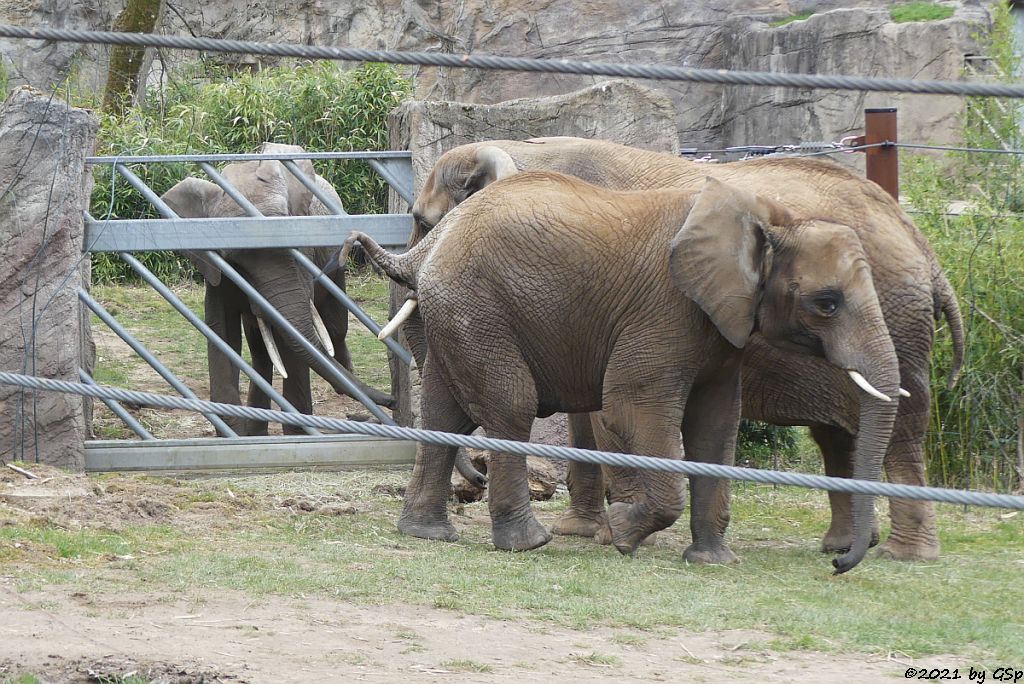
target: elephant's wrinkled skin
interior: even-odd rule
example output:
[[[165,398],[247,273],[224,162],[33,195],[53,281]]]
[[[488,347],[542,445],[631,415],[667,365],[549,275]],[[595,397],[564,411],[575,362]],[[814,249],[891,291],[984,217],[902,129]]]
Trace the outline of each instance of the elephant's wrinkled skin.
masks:
[[[765,159],[719,165],[700,164],[665,154],[650,152],[602,141],[573,138],[542,138],[528,141],[490,141],[460,146],[442,156],[429,176],[412,209],[417,222],[410,245],[416,242],[453,207],[497,178],[519,171],[544,169],[573,174],[595,184],[614,189],[673,187],[698,188],[707,174],[726,181],[735,181],[778,201],[798,218],[824,217],[852,227],[861,239],[899,362],[901,385],[912,395],[900,402],[894,433],[885,458],[885,472],[891,482],[924,485],[924,440],[930,405],[929,368],[935,321],[945,314],[954,343],[954,367],[949,375],[951,384],[959,370],[963,349],[963,332],[955,295],[925,238],[896,203],[876,185],[830,162],[810,159]],[[800,356],[766,345],[756,335],[746,349],[743,374],[742,416],[782,425],[808,425],[823,454],[827,475],[850,476],[857,439],[861,395],[846,376],[814,357]],[[932,503],[893,499],[890,506],[891,532],[880,553],[899,559],[931,559],[938,556],[939,546]],[[572,498],[570,511],[555,525],[555,532],[590,536],[603,527],[604,507],[600,468],[571,462],[568,482]],[[821,544],[824,551],[849,549],[852,529],[850,496],[831,492],[832,523]],[[569,416],[573,445],[593,448],[594,440],[587,417]],[[404,329],[415,353],[420,335],[415,314]],[[618,483],[621,493],[632,490],[628,480]]]
[[[332,364],[379,404],[388,406],[393,403],[392,397],[358,381],[351,373],[351,360],[345,341],[348,327],[348,311],[283,249],[221,250],[219,254],[243,275],[303,336],[325,350],[317,330],[314,311],[320,316],[338,361],[329,358]],[[236,285],[200,254],[193,251],[187,254],[205,276],[205,322],[238,352],[243,328],[250,350],[253,368],[269,381],[273,372],[271,356],[259,326],[263,314]],[[332,213],[276,159],[226,164],[221,174],[266,216],[325,215]],[[339,394],[346,390],[322,364],[270,321],[265,319],[287,376],[283,381],[283,397],[304,413],[313,413],[309,369],[327,379]],[[244,211],[216,184],[197,178],[186,178],[167,191],[161,198],[182,218],[245,216]],[[239,371],[211,342],[208,346],[210,391],[211,401],[240,404]],[[239,435],[267,434],[267,423],[232,418],[224,419]],[[341,206],[340,197],[327,181],[315,173],[309,160],[296,160],[300,169]],[[246,404],[260,408],[270,408],[270,398],[252,383]],[[319,248],[302,252],[322,269],[337,250]],[[302,152],[299,147],[265,144],[261,152]],[[336,268],[330,277],[339,287],[344,288],[344,271]],[[301,434],[301,428],[284,426],[285,434]]]
[[[861,433],[853,469],[858,476],[877,479],[897,408],[898,365],[860,242],[851,228],[822,220],[794,220],[781,205],[709,178],[699,192],[675,189],[616,193],[559,173],[527,172],[496,182],[458,206],[410,252],[395,258],[362,233],[351,236],[392,279],[416,291],[426,336],[422,409],[424,428],[466,433],[482,424],[489,436],[526,441],[534,418],[557,412],[597,412],[602,449],[680,458],[680,424],[687,458],[731,464],[739,418],[741,351],[756,328],[769,342],[821,357],[840,369],[860,372],[885,397],[860,402]],[[524,459],[499,453],[491,459],[489,500],[494,544],[501,549],[525,550],[544,545],[551,537],[530,511]],[[410,535],[453,540],[458,538],[445,513],[455,448],[421,444],[398,527]],[[613,542],[622,553],[633,553],[646,536],[675,522],[683,507],[684,491],[679,474],[639,472],[635,500],[613,504],[608,515]],[[697,477],[692,484],[691,528],[693,540],[683,556],[692,562],[730,562],[736,559],[723,540],[728,520],[728,485],[723,481]],[[869,547],[874,517],[871,497],[854,497],[852,549],[834,562],[839,573],[857,565]]]

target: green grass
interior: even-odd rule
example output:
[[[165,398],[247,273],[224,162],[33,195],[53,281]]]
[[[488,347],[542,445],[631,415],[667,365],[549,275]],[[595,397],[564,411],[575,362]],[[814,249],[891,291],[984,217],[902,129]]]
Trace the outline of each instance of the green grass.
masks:
[[[6,678],[2,680],[2,684],[41,684],[39,679],[33,675],[29,674],[20,674],[12,678]]]
[[[621,665],[621,661],[616,656],[591,652],[586,654],[582,653],[573,654],[573,659],[580,664],[595,667],[617,667]]]
[[[890,16],[893,22],[898,23],[933,21],[948,19],[954,14],[955,8],[950,6],[942,5],[931,2],[912,2],[907,4],[894,6],[890,10]]]
[[[807,11],[789,16],[769,23],[769,26],[774,28],[784,26],[797,21],[804,21],[815,13],[812,11]]]
[[[366,382],[385,391],[390,391],[391,378],[388,363],[387,348],[359,322],[351,322],[347,339],[357,377]],[[350,270],[346,278],[346,291],[372,319],[382,326],[388,319],[389,281],[366,270]]]
[[[467,659],[453,659],[443,661],[439,664],[441,668],[455,672],[476,673],[494,673],[494,668],[490,665]]]
[[[186,377],[206,377],[206,339],[194,328],[165,300],[154,290],[145,284],[120,285],[93,285],[92,295],[125,327],[148,348],[156,354],[161,362],[178,375]],[[171,287],[175,294],[202,319],[204,291],[203,284],[185,282]],[[122,384],[116,380],[128,381],[128,373],[123,362],[116,360],[113,364],[97,363],[97,375],[112,380],[111,384]],[[91,322],[94,328],[106,326],[94,315]]]
[[[202,395],[208,382],[206,338],[194,328],[154,290],[145,284],[121,283],[116,285],[93,284],[92,294],[106,309],[184,383]],[[174,392],[147,364],[118,339],[99,348],[93,377],[101,384],[166,393]],[[386,347],[358,321],[351,317],[347,341],[358,378],[385,391],[390,391],[390,376]],[[367,270],[358,269],[348,273],[347,292],[381,325],[388,319],[388,280]],[[185,413],[144,409],[139,416],[145,426],[159,436],[179,436],[197,428],[195,417]],[[133,433],[105,409],[101,409],[94,423],[94,433],[101,439],[129,439],[134,437]],[[203,318],[204,285],[182,280],[170,288],[198,317]],[[91,316],[93,329],[112,336],[97,316]],[[242,357],[250,359],[247,345],[243,344]],[[246,382],[243,378],[242,389],[244,395]]]
[[[754,629],[774,635],[751,648],[832,650],[882,654],[898,651],[914,658],[937,654],[1019,661],[1023,656],[1024,628],[1018,608],[1024,604],[1024,567],[1020,553],[1024,516],[1002,519],[996,511],[939,507],[943,557],[931,563],[901,563],[870,558],[849,574],[833,577],[828,557],[815,550],[828,518],[824,493],[741,485],[735,487],[731,546],[744,561],[736,566],[688,566],[680,557],[689,539],[684,519],[633,559],[583,539],[559,538],[534,553],[512,554],[496,551],[490,543],[485,504],[466,505],[466,514],[452,516],[463,538],[454,545],[399,536],[394,527],[401,500],[368,487],[367,483],[403,484],[406,471],[381,473],[337,473],[283,485],[306,493],[351,492],[360,502],[360,514],[344,516],[266,514],[252,524],[188,532],[166,527],[135,527],[115,535],[99,530],[74,531],[13,525],[0,528],[0,548],[9,548],[14,541],[50,549],[37,573],[23,573],[28,556],[0,557],[0,566],[27,577],[42,573],[52,582],[94,582],[110,591],[140,589],[172,593],[232,590],[254,597],[277,595],[331,598],[366,604],[414,604],[502,619],[529,618],[584,630],[604,625],[647,632],[670,626],[701,630]],[[217,481],[239,494],[268,484],[264,478]],[[537,505],[542,522],[549,524],[565,505],[565,498]],[[583,654],[597,666],[614,666],[594,654]],[[131,573],[105,574],[107,567],[128,568]]]

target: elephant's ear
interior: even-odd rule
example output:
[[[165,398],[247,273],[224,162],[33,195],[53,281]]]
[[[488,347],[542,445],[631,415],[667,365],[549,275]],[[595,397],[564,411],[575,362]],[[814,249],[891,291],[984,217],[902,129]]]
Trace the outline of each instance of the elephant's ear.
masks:
[[[518,170],[515,163],[509,154],[500,148],[492,145],[486,145],[476,149],[475,164],[465,182],[463,189],[466,197],[471,195],[492,183],[505,177],[516,174]]]
[[[210,216],[214,206],[225,194],[216,184],[198,178],[191,177],[183,179],[160,197],[180,218],[204,218]],[[187,250],[182,252],[202,274],[205,280],[214,286],[219,286],[222,274],[219,269],[203,257],[201,252]]]
[[[680,290],[701,307],[725,338],[736,347],[743,348],[753,330],[767,229],[771,225],[785,225],[793,222],[787,210],[775,202],[752,194],[709,177],[697,196],[685,221],[671,243],[670,268],[673,281]]]
[[[329,197],[334,200],[344,213],[343,203],[334,186],[322,176],[316,175],[313,179],[316,185]],[[334,211],[329,208],[315,196],[311,194],[310,204],[306,213],[312,216],[323,216],[334,215]]]

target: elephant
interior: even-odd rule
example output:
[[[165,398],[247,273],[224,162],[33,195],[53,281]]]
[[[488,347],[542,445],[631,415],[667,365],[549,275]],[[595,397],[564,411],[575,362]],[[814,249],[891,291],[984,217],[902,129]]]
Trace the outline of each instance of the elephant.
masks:
[[[963,361],[964,334],[956,296],[927,241],[895,201],[877,186],[830,161],[805,158],[767,158],[719,165],[702,163],[598,140],[554,136],[523,141],[497,140],[462,145],[443,154],[430,173],[411,210],[415,220],[410,246],[416,243],[455,206],[495,180],[526,170],[550,170],[572,174],[596,185],[618,190],[668,187],[697,188],[707,176],[741,183],[779,202],[798,218],[826,217],[851,227],[861,238],[899,361],[901,384],[911,395],[899,403],[894,433],[883,463],[890,482],[925,485],[924,444],[930,405],[929,368],[935,322],[945,316],[953,343],[953,364],[948,377],[952,388]],[[776,424],[808,426],[824,457],[826,475],[849,477],[858,439],[861,396],[842,374],[818,359],[766,344],[755,334],[746,348],[743,369],[742,416]],[[890,501],[891,532],[878,554],[904,560],[937,558],[940,551],[932,503],[894,499]],[[572,461],[569,472],[570,509],[552,528],[557,533],[590,536],[604,530],[605,510],[601,469]],[[820,546],[825,553],[848,549],[852,541],[851,500],[848,494],[829,492],[832,520]],[[569,416],[572,445],[593,449],[595,428],[586,416]],[[418,318],[413,312],[404,330],[414,353],[423,354]],[[620,478],[618,489],[628,498],[629,480]]]
[[[305,337],[325,352],[331,363],[381,406],[391,406],[394,398],[358,381],[352,374],[352,362],[346,343],[348,311],[283,249],[222,250],[218,253],[243,275]],[[283,378],[283,396],[302,413],[313,413],[309,372],[310,368],[328,380],[337,393],[346,393],[345,387],[328,372],[325,366],[265,317],[241,290],[198,252],[185,252],[205,278],[205,322],[238,352],[243,328],[250,350],[253,368],[269,381],[275,368]],[[327,215],[332,213],[278,160],[261,160],[227,164],[221,174],[266,216]],[[216,184],[190,176],[176,184],[161,197],[182,218],[244,216],[244,211]],[[210,400],[240,405],[239,370],[210,342],[208,346]],[[238,435],[267,435],[267,423],[244,419],[224,418]],[[322,177],[316,174],[309,160],[295,160],[301,170],[341,206],[341,201],[333,187]],[[318,248],[301,250],[322,269],[337,253],[337,249]],[[246,405],[264,409],[270,406],[269,397],[251,382]],[[302,152],[302,147],[266,143],[259,152]],[[335,269],[329,277],[344,289],[344,269]],[[284,426],[285,435],[302,433],[300,427]]]
[[[465,434],[481,425],[491,437],[525,441],[535,418],[558,412],[594,412],[602,429],[599,447],[612,451],[681,459],[680,425],[687,459],[731,464],[740,416],[740,372],[743,349],[755,330],[769,344],[822,360],[861,382],[872,395],[860,401],[859,435],[852,471],[858,477],[877,480],[899,402],[899,362],[874,287],[865,252],[854,229],[825,218],[797,219],[783,206],[742,186],[708,178],[699,190],[673,188],[641,191],[610,191],[565,174],[535,171],[510,175],[466,199],[404,255],[389,254],[364,233],[352,233],[345,247],[358,243],[391,279],[415,292],[426,340],[421,409],[424,428]],[[526,550],[545,545],[552,537],[530,510],[524,458],[497,453],[491,458],[489,503],[493,543],[499,549]],[[405,534],[455,541],[458,537],[445,509],[456,448],[421,443],[398,525]],[[631,502],[614,502],[607,514],[613,545],[630,555],[647,536],[674,523],[686,499],[680,474],[638,470],[638,491]],[[682,555],[689,562],[728,563],[737,559],[725,543],[729,490],[724,480],[697,476],[691,482],[691,543]],[[874,515],[872,496],[853,496],[851,549],[833,561],[837,574],[856,566],[870,546]]]

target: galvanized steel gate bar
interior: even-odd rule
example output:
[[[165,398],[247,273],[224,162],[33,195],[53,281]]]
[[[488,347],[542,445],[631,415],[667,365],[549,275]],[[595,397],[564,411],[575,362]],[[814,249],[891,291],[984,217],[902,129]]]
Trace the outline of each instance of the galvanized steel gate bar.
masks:
[[[85,250],[89,252],[114,252],[163,297],[220,352],[286,413],[299,412],[283,396],[131,253],[154,250],[197,250],[233,281],[278,328],[334,371],[334,380],[343,385],[385,425],[394,422],[324,356],[314,343],[306,339],[213,249],[286,249],[301,267],[375,335],[381,327],[299,249],[314,247],[339,247],[352,229],[370,233],[381,243],[395,249],[404,249],[412,225],[409,214],[350,215],[299,169],[294,160],[362,159],[366,161],[402,198],[411,203],[413,195],[413,177],[409,152],[386,152],[293,153],[92,157],[86,160],[92,165],[112,165],[115,172],[142,194],[164,218],[136,220],[98,220],[85,213]],[[278,160],[335,215],[331,216],[265,217],[214,168],[214,162]],[[181,461],[177,451],[186,444],[211,452],[238,453],[232,449],[212,445],[240,442],[262,454],[256,460],[229,458],[235,466],[300,465],[303,452],[319,465],[329,461],[322,439],[312,451],[293,438],[239,438],[217,415],[206,416],[226,440],[158,440],[115,401],[106,403],[149,447],[148,468],[158,467],[163,459],[170,468]],[[240,206],[247,218],[182,219],[176,215],[126,164],[192,162]],[[85,291],[79,291],[80,299],[184,397],[196,396]],[[114,441],[88,443],[87,462],[92,461],[92,469],[123,468],[127,463],[113,454],[137,453]],[[413,455],[406,444],[395,444],[377,459],[382,462],[409,462]],[[412,362],[410,352],[389,338],[387,348],[406,363]],[[352,455],[344,449],[337,449],[336,463],[352,463]],[[337,442],[352,446],[352,437],[337,437]],[[314,427],[303,426],[309,436],[320,435]],[[92,384],[92,378],[80,370],[81,381]],[[295,451],[286,459],[278,452]]]

